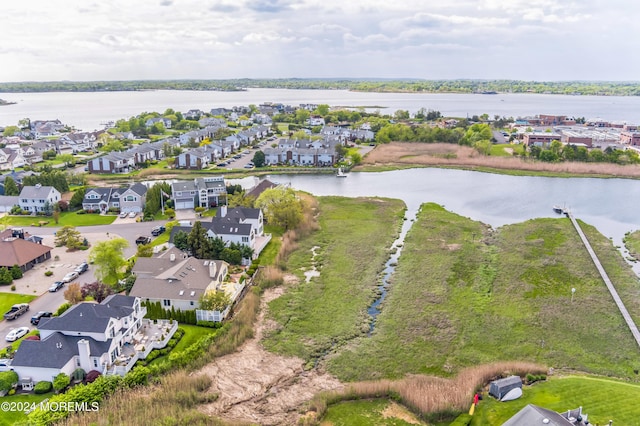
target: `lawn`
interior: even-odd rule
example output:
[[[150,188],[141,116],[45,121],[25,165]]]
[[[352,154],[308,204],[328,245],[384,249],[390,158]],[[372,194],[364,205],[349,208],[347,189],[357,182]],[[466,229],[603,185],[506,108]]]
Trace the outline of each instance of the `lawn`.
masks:
[[[405,207],[402,201],[376,198],[363,198],[319,197],[319,231],[299,242],[299,249],[292,254],[286,267],[301,278],[301,282],[270,304],[270,313],[280,325],[265,341],[265,347],[281,353],[300,356],[311,363],[328,352],[365,333],[369,327],[367,308],[375,298],[378,275],[388,257],[388,249],[399,232]],[[309,269],[312,265],[312,248],[317,245],[315,261],[321,275],[307,283],[304,279],[302,268]]]
[[[52,396],[53,392],[50,393],[37,395],[33,394],[18,394],[10,396],[0,397],[0,403],[10,403],[36,404]],[[21,423],[27,421],[27,416],[21,411],[12,411],[8,409],[3,409],[0,418],[0,426],[9,426]]]
[[[505,156],[509,157],[515,154],[522,154],[523,148],[521,144],[493,144],[491,148],[490,156]]]
[[[382,378],[398,378],[410,373],[450,376],[463,367],[498,361],[529,361],[557,368],[568,368],[605,375],[638,379],[634,371],[640,368],[637,346],[568,219],[538,219],[503,227],[495,231],[479,223],[446,211],[439,205],[425,204],[408,235],[394,276],[392,286],[372,337],[361,339],[328,361],[329,370],[343,380],[360,380]],[[585,225],[585,231],[629,310],[638,322],[640,310],[637,279],[608,240],[592,227]],[[571,287],[576,288],[575,300],[571,302]]]
[[[640,398],[640,386],[596,377],[569,376],[567,377],[552,377],[548,381],[523,387],[523,395],[520,399],[508,402],[500,402],[490,397],[486,397],[481,401],[476,410],[471,425],[475,426],[486,425],[500,425],[529,403],[560,412],[583,406],[583,412],[587,414],[590,424],[608,425],[609,420],[613,420],[613,425],[630,425],[637,424],[640,417],[640,406],[637,402]]]
[[[8,311],[14,304],[21,303],[28,303],[35,299],[35,296],[29,295],[10,293],[2,293],[0,297],[0,314],[3,314]],[[7,321],[0,317],[0,320],[7,322]],[[27,316],[28,314],[22,314]]]
[[[631,256],[636,259],[640,260],[640,230],[635,230],[637,231],[627,233],[624,238],[624,243]]]
[[[172,350],[172,352],[178,352],[183,350],[188,347],[194,343],[203,336],[210,334],[217,333],[218,329],[197,326],[193,325],[181,324],[178,326],[186,332],[180,340]],[[149,362],[149,366],[159,362],[165,358],[165,356],[161,356]]]
[[[405,408],[393,402],[382,399],[376,399],[374,400],[361,400],[338,403],[328,407],[325,415],[319,425],[323,426],[373,426],[381,425],[396,426],[422,425],[426,424],[420,421],[410,412]]]
[[[12,216],[8,215],[0,218],[0,225],[21,226],[38,226],[40,222],[49,222],[46,224],[42,223],[42,226],[51,227],[59,227],[67,225],[76,226],[109,225],[118,217],[115,215],[84,214],[78,214],[75,212],[64,212],[60,214],[58,225],[52,217],[40,216]]]

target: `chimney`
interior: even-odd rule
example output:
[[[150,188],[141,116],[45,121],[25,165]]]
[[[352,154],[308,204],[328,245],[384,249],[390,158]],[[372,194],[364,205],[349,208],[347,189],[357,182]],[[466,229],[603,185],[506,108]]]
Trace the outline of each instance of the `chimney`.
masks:
[[[90,350],[89,341],[85,339],[80,339],[77,344],[78,346],[78,350],[80,365],[80,367],[86,371],[90,371],[93,367],[91,366],[90,357]]]
[[[220,217],[223,218],[227,215],[227,206],[225,205],[221,206],[220,207]]]
[[[171,253],[170,256],[170,260],[171,262],[175,262],[175,260],[176,258],[174,253]]]

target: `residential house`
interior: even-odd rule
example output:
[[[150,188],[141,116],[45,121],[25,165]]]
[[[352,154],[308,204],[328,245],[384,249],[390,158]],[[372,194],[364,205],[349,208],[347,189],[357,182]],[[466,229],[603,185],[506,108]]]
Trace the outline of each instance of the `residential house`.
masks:
[[[190,120],[199,120],[202,115],[204,115],[204,112],[198,109],[191,109],[185,113],[184,114],[184,118]]]
[[[97,211],[104,213],[111,209],[117,209],[122,212],[134,212],[139,213],[143,211],[146,200],[147,187],[141,183],[137,183],[125,188],[119,188],[99,187],[87,189],[82,205],[84,211]]]
[[[87,164],[90,173],[127,173],[135,168],[135,158],[131,153],[123,152],[109,152],[107,155],[89,160]]]
[[[39,139],[58,135],[60,131],[65,127],[60,121],[61,120],[39,120],[31,121],[30,124],[31,133],[32,133],[35,139]]]
[[[208,167],[211,160],[211,156],[209,152],[204,148],[195,148],[188,151],[182,153],[175,158],[174,164],[176,168],[197,169],[200,170]]]
[[[226,262],[219,260],[201,260],[188,256],[174,247],[150,258],[138,258],[131,272],[136,275],[136,281],[130,293],[131,296],[139,297],[147,302],[159,302],[164,309],[192,310],[199,308],[200,299],[206,292],[223,290],[229,266]]]
[[[42,239],[38,237],[36,238],[30,236],[21,229],[7,229],[0,233],[0,267],[10,268],[14,265],[18,265],[24,273],[35,265],[43,262],[51,258],[51,252],[52,248],[42,244]]]
[[[27,164],[27,163],[24,157],[19,151],[15,151],[10,149],[5,148],[0,150],[0,170],[13,170],[17,168],[22,167]]]
[[[588,420],[588,415],[582,412],[582,407],[564,412],[559,413],[548,409],[531,404],[528,404],[503,424],[503,426],[543,425],[556,426],[586,426],[590,424]]]
[[[278,186],[278,185],[274,183],[267,179],[263,179],[254,187],[246,193],[246,197],[251,197],[257,199],[265,190],[274,188]]]
[[[180,181],[172,184],[172,198],[176,210],[185,209],[192,209],[196,207],[216,207],[221,203],[226,202],[226,188],[223,176],[210,176],[212,177],[197,178],[192,181]]]
[[[155,118],[151,118],[146,121],[145,124],[146,127],[150,127],[157,123],[163,124],[166,130],[171,128],[171,120],[163,117],[157,117]]]
[[[109,296],[99,304],[92,302],[82,302],[71,307],[60,316],[42,320],[38,327],[40,332],[40,340],[26,340],[22,342],[12,362],[12,369],[22,378],[30,377],[34,382],[45,381],[52,381],[55,376],[61,373],[71,376],[78,367],[86,372],[93,370],[108,374],[110,367],[119,361],[119,357],[126,349],[126,345],[132,343],[143,326],[143,318],[146,313],[146,308],[142,306],[139,298],[117,294]],[[134,365],[126,365],[122,374]]]
[[[61,195],[58,190],[51,186],[43,186],[38,184],[34,186],[27,186],[23,187],[19,196],[19,205],[21,209],[35,213],[40,212],[46,212],[48,205],[52,210],[54,204],[61,200]]]
[[[10,212],[14,206],[18,205],[19,196],[10,196],[0,195],[0,212]],[[0,184],[0,194],[4,194],[4,187]]]
[[[552,133],[548,133],[525,133],[524,136],[523,143],[527,146],[532,146],[547,147],[555,140],[560,141],[562,137],[560,134]]]

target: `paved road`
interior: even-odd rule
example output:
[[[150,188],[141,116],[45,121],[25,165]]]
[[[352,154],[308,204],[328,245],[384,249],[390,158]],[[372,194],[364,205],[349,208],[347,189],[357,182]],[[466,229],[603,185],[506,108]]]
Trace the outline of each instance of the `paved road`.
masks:
[[[140,235],[149,235],[152,228],[158,225],[166,223],[165,221],[141,222],[137,223],[132,219],[116,219],[116,222],[110,225],[88,226],[78,227],[79,232],[88,234],[95,233],[104,233],[108,232],[119,235],[126,239],[130,243],[130,247],[125,250],[125,256],[130,256],[136,253],[135,239]],[[55,312],[59,306],[65,302],[64,295],[65,286],[64,288],[55,293],[45,292],[30,303],[30,310],[17,319],[12,321],[7,321],[3,319],[0,322],[0,345],[7,343],[4,339],[7,333],[13,328],[24,326],[34,329],[34,326],[30,324],[30,317],[39,311],[48,311]],[[42,236],[53,235],[58,228],[50,227],[22,227],[28,232],[32,234]],[[92,264],[89,270],[78,278],[77,282],[82,284],[95,281]],[[24,278],[40,279],[34,275],[37,271],[28,271]],[[43,280],[47,280],[47,286],[54,281],[48,278],[42,277]]]

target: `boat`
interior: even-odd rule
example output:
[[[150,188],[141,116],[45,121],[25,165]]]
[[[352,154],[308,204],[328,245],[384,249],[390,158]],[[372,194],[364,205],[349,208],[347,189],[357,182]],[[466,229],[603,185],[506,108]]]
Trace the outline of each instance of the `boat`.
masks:
[[[555,205],[552,207],[554,212],[559,214],[563,214],[564,212],[564,208],[557,205]]]
[[[336,176],[336,177],[341,178],[346,178],[347,176],[342,169],[343,168],[338,168],[338,170]]]

